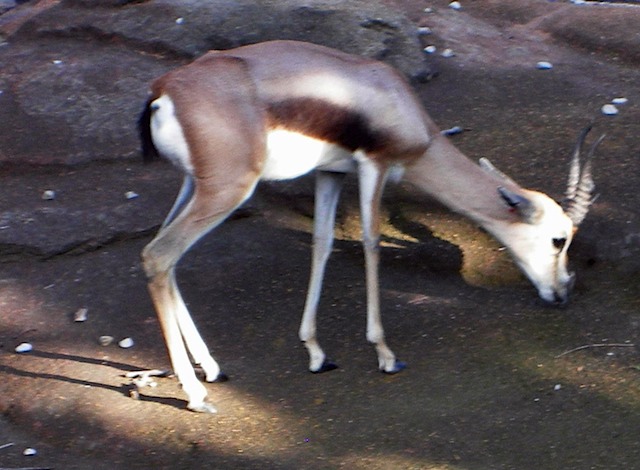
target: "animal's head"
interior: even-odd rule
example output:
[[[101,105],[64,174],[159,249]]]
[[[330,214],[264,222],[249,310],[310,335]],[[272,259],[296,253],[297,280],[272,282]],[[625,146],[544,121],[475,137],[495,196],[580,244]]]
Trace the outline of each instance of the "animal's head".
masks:
[[[504,181],[505,185],[497,189],[508,208],[519,220],[501,227],[498,237],[508,248],[520,268],[535,286],[542,299],[553,304],[564,304],[568,301],[575,279],[575,274],[568,271],[568,259],[567,252],[573,237],[595,199],[593,194],[595,187],[592,176],[592,160],[595,150],[604,137],[604,134],[594,142],[582,168],[580,162],[580,152],[590,127],[586,127],[580,134],[571,162],[566,198],[562,206],[543,193],[522,189],[506,176],[500,172],[486,159],[482,159],[480,163],[485,170],[494,174]]]

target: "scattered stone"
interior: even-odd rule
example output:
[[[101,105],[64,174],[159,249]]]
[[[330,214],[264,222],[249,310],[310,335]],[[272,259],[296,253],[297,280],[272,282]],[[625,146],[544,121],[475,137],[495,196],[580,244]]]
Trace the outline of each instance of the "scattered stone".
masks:
[[[612,104],[606,104],[602,106],[601,110],[602,114],[607,115],[617,115],[619,111],[618,110],[616,106]]]
[[[424,47],[423,51],[428,54],[432,54],[436,52],[437,49],[436,46],[431,45]]]
[[[419,27],[417,33],[418,31],[418,35],[423,36],[432,34],[432,32],[431,28],[424,26],[423,27]]]
[[[37,450],[33,448],[26,448],[25,450],[24,448],[23,455],[26,456],[33,456],[37,455]]]
[[[556,384],[554,387],[554,391],[558,391],[561,390],[562,386],[561,384]]]
[[[610,102],[615,105],[626,104],[628,101],[629,100],[625,97],[617,97],[619,98],[615,98]]]
[[[74,322],[85,322],[87,319],[88,309],[86,308],[80,308],[75,312],[74,317]]]
[[[41,198],[48,201],[53,200],[55,199],[56,195],[55,191],[51,190],[45,190],[42,194]]]
[[[114,337],[106,335],[102,336],[100,336],[98,340],[99,344],[105,347],[110,345],[114,341]]]
[[[441,54],[442,57],[446,58],[450,58],[455,56],[455,54],[452,49],[446,48]]]
[[[117,344],[121,347],[121,348],[126,349],[130,348],[134,346],[134,342],[132,338],[128,337],[123,339]]]
[[[125,198],[129,200],[134,199],[140,197],[138,196],[140,195],[133,191],[127,191],[125,194]]]
[[[452,1],[454,2],[449,3],[449,8],[458,11],[462,9],[462,7],[461,3],[457,1]]]
[[[24,342],[15,347],[15,352],[20,353],[25,353],[29,352],[33,350],[33,344]]]
[[[176,25],[177,24],[180,25],[184,24],[184,18],[180,17],[175,20]]]
[[[442,130],[441,133],[443,135],[454,135],[462,133],[464,130],[462,127],[458,126],[454,126],[450,128]]]
[[[540,61],[536,63],[536,68],[540,70],[549,70],[553,68],[553,66],[550,62],[546,61]]]

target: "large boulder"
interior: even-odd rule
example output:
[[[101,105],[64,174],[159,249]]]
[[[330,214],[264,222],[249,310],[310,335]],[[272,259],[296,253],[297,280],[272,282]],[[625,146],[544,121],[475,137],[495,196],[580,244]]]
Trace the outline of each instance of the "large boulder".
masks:
[[[430,74],[411,23],[396,10],[387,8],[377,1],[363,0],[344,2],[333,0],[312,0],[302,5],[297,1],[216,0],[204,2],[196,0],[159,0],[143,2],[115,0],[69,0],[60,2],[42,0],[39,9],[16,27],[0,27],[7,43],[0,50],[0,121],[0,164],[48,163],[73,164],[96,160],[133,157],[138,151],[135,123],[150,81],[155,77],[212,49],[223,49],[271,39],[305,40],[388,61],[413,79],[424,79]],[[17,8],[2,16],[25,14]]]

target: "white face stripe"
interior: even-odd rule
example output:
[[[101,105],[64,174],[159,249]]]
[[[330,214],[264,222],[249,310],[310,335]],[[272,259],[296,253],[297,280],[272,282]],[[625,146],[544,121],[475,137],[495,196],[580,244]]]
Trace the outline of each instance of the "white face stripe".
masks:
[[[151,119],[151,131],[154,144],[162,156],[168,159],[176,166],[190,174],[193,174],[193,167],[191,161],[189,149],[182,127],[175,114],[175,109],[172,99],[167,95],[163,95],[149,104],[153,112]]]
[[[328,142],[317,139],[295,132],[284,129],[275,129],[268,132],[267,137],[267,150],[265,164],[260,179],[273,180],[292,179],[305,174],[317,168],[323,168],[347,172],[354,168],[352,155],[349,151]]]

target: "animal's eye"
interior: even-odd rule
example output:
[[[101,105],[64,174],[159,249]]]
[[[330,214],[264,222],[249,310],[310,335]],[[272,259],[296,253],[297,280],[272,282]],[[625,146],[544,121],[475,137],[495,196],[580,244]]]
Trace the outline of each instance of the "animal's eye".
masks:
[[[566,243],[567,239],[565,238],[553,238],[552,241],[553,245],[556,249],[561,250],[563,249]]]

